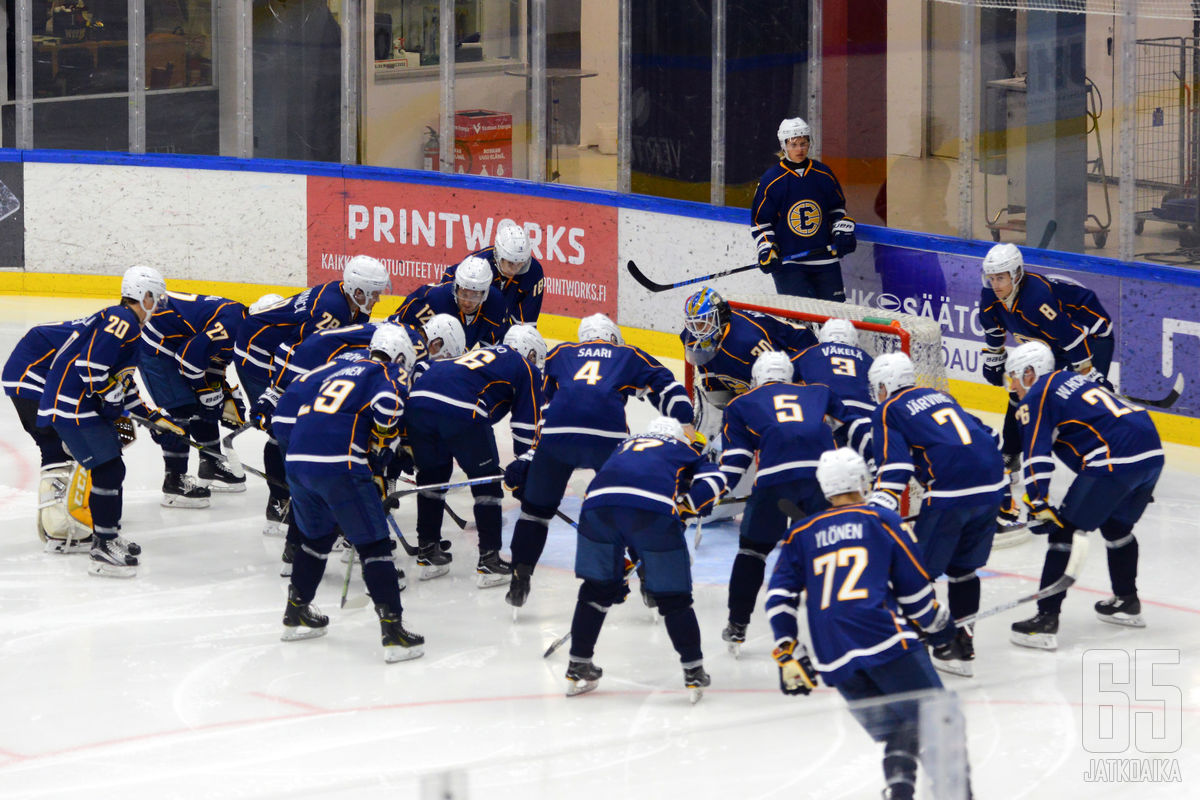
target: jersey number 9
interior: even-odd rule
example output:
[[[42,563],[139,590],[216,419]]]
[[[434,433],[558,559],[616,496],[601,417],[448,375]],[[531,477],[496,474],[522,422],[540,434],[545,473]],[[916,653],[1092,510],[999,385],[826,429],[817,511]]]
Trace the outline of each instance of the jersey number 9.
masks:
[[[336,413],[339,409],[355,385],[352,381],[340,379],[332,381],[322,389],[312,406],[313,410],[324,413]]]

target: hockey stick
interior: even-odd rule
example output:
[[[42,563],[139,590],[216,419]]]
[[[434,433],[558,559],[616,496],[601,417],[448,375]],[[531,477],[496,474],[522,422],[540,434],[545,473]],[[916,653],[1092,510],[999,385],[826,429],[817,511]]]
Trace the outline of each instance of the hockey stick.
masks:
[[[408,556],[415,557],[420,549],[409,544],[399,527],[399,526],[390,513],[386,513],[387,522],[393,533],[397,538]],[[452,542],[442,539],[439,543],[443,551],[448,551]]]
[[[414,488],[394,491],[387,495],[384,501],[392,501],[408,495],[427,490],[431,491],[446,490],[499,482],[503,480],[503,475],[482,477],[453,482],[416,486]]]
[[[228,467],[232,467],[232,463],[229,458],[222,453],[195,441],[186,435],[179,437],[191,447],[218,460]],[[285,482],[247,465],[239,465],[247,472],[261,478],[271,484],[286,490],[288,486]],[[139,424],[151,431],[156,431],[160,433],[169,433],[142,416],[129,413],[129,417]]]
[[[1046,224],[1042,237],[1037,246],[1040,249],[1044,249],[1048,248],[1057,228],[1057,221],[1052,219]]]
[[[465,530],[468,524],[467,520],[460,516],[450,507],[448,503],[444,503],[444,508],[446,512],[458,526],[461,530]],[[414,480],[402,476],[400,480],[414,486],[418,486]]]
[[[560,510],[556,510],[556,516],[572,527],[578,529],[578,522]]]
[[[347,564],[340,601],[340,608],[344,609],[346,606],[349,586],[353,567],[355,560],[355,550],[351,545],[350,550],[350,557]]]
[[[760,265],[756,263],[737,267],[669,284],[658,283],[648,278],[631,259],[627,264],[627,268],[632,277],[645,288],[652,292],[660,292],[704,282],[753,269],[759,269]],[[803,259],[822,254],[828,254],[836,256],[836,252],[829,246],[809,250],[789,257],[789,259]]]
[[[231,432],[221,439],[222,451],[228,454],[227,457],[231,471],[238,475],[242,470],[242,465],[239,456],[233,446],[233,440],[239,435],[249,429],[255,427],[253,422],[246,422]]]
[[[569,631],[554,641],[543,654],[543,658],[548,658],[568,641],[571,639],[571,632]],[[633,566],[626,571],[624,578],[624,585],[628,585],[630,576],[634,574],[638,568],[643,562],[639,559]]]
[[[1181,372],[1177,377],[1171,390],[1162,400],[1144,399],[1138,398],[1126,395],[1125,398],[1134,403],[1141,405],[1146,405],[1158,408],[1166,409],[1172,407],[1181,395],[1185,387],[1185,377]]]
[[[1080,568],[1086,557],[1089,545],[1086,533],[1077,532],[1073,535],[1070,555],[1063,575],[1052,584],[1036,592],[963,617],[954,622],[960,627],[1011,609],[1028,602],[1037,601],[1067,590],[1076,580]]]

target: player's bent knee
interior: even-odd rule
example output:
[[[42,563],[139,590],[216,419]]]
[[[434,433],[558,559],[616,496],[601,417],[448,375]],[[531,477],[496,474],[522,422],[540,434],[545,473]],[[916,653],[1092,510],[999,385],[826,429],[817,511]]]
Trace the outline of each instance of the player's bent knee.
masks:
[[[757,541],[745,536],[739,536],[739,552],[744,551],[751,551],[751,553],[758,554],[764,557],[770,554],[775,546],[775,542]]]
[[[307,538],[301,547],[314,556],[322,559],[326,558],[331,551],[338,538],[338,534],[335,533],[324,536],[315,538]]]
[[[361,561],[364,565],[373,560],[378,559],[391,560],[392,554],[392,547],[389,538],[382,538],[363,544],[355,544],[354,546],[359,556]]]
[[[650,594],[657,600],[657,608],[660,614],[665,617],[671,614],[686,610],[693,605],[693,597],[691,593],[661,593],[651,592]]]
[[[618,581],[612,582],[602,582],[585,579],[580,586],[579,601],[605,607],[613,605],[622,594],[622,583]]]
[[[126,468],[121,458],[115,458],[91,469],[91,476],[93,487],[108,490],[120,490],[126,473]]]

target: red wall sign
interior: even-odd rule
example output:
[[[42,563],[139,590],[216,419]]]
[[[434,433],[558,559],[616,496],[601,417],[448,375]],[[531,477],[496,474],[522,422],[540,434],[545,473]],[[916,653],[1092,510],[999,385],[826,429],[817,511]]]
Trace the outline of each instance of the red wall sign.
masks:
[[[308,181],[308,282],[310,286],[337,279],[349,257],[363,253],[380,259],[391,270],[393,293],[405,295],[421,284],[437,282],[447,266],[458,263],[471,252],[491,245],[499,223],[506,218],[524,226],[533,246],[533,252],[545,269],[544,312],[579,317],[599,311],[616,317],[617,259],[617,210],[613,207],[484,191],[378,181],[309,176]]]

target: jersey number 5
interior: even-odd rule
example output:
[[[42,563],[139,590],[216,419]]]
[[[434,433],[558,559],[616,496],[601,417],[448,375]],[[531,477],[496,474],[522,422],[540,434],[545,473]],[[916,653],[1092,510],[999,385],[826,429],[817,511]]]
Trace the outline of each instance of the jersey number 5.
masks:
[[[773,398],[776,414],[777,421],[781,422],[803,422],[803,415],[802,408],[796,401],[799,396],[792,394],[777,395]]]
[[[846,601],[868,598],[868,590],[856,588],[856,584],[867,566],[868,560],[867,548],[861,547],[847,547],[816,557],[813,561],[814,575],[824,575],[821,597],[821,609],[827,609],[831,602],[836,571],[836,567],[849,567],[849,572],[841,583],[837,593],[837,601]]]

